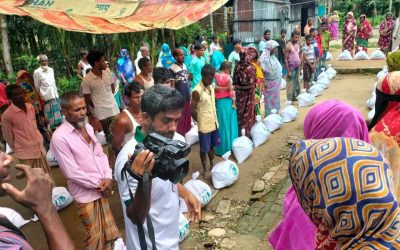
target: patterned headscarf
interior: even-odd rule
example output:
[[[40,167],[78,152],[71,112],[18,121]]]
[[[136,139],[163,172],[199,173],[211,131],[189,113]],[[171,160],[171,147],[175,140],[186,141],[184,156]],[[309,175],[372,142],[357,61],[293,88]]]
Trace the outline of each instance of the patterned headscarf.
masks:
[[[161,63],[161,66],[165,68],[169,68],[172,64],[174,64],[176,60],[175,59],[172,55],[171,52],[170,47],[168,44],[164,43],[161,48],[161,50],[160,54],[159,59]]]
[[[400,210],[393,192],[392,173],[389,166],[384,160],[380,152],[375,148],[364,141],[347,138],[332,138],[317,141],[303,140],[293,145],[289,165],[289,173],[297,196],[303,209],[317,227],[316,249],[400,249]]]
[[[239,53],[240,60],[238,64],[251,64],[252,61],[250,56],[249,49],[247,48],[242,48],[240,52]]]
[[[394,71],[400,71],[400,50],[397,50],[397,51],[389,53],[386,60],[388,66],[389,72]]]
[[[123,81],[121,76],[123,76],[128,83],[132,83],[135,76],[133,64],[131,60],[129,55],[129,51],[126,49],[122,49],[120,53],[120,56],[118,60],[117,61],[117,70],[119,79],[121,82]]]

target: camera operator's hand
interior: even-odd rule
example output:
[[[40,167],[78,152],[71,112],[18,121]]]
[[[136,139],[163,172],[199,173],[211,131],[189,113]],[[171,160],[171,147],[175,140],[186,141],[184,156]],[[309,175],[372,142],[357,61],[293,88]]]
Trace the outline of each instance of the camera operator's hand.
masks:
[[[137,155],[132,163],[131,168],[132,171],[138,175],[142,176],[145,171],[150,173],[151,176],[151,172],[154,166],[155,161],[153,157],[154,155],[151,151],[147,150],[143,150]]]
[[[22,191],[17,189],[12,184],[6,183],[8,184],[3,183],[2,188],[16,201],[27,207],[32,209],[36,213],[40,214],[42,212],[47,211],[54,208],[51,198],[52,194],[53,183],[49,175],[44,173],[43,169],[37,168],[32,168],[27,165],[17,164],[16,168],[23,171],[26,175],[27,179],[26,187]]]

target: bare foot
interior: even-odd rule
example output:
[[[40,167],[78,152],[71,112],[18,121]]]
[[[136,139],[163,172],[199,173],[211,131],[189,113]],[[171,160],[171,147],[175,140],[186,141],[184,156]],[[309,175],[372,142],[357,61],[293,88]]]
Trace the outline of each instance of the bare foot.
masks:
[[[208,170],[207,170],[203,172],[203,177],[205,180],[209,180],[211,176],[211,172]]]

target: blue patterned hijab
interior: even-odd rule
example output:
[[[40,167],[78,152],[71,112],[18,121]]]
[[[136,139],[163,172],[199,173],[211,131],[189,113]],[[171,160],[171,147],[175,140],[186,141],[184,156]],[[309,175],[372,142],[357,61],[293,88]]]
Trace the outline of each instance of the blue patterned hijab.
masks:
[[[392,172],[379,151],[369,144],[361,140],[346,138],[333,138],[321,140],[303,140],[293,145],[289,165],[289,173],[298,198],[303,209],[317,227],[316,249],[400,249],[400,216],[398,203],[393,193]]]

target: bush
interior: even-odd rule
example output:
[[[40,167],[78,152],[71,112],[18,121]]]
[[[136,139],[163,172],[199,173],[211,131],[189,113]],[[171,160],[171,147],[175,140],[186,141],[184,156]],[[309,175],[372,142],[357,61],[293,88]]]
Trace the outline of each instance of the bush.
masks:
[[[57,78],[56,81],[57,86],[58,90],[60,96],[65,93],[71,91],[79,91],[80,89],[81,80],[76,76],[75,76],[70,79],[69,78],[62,76],[64,77]]]

